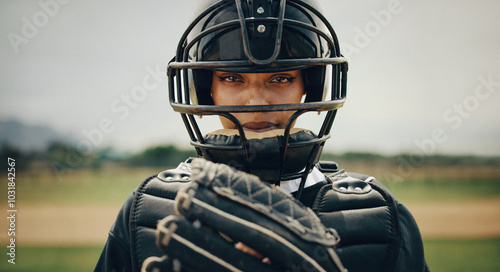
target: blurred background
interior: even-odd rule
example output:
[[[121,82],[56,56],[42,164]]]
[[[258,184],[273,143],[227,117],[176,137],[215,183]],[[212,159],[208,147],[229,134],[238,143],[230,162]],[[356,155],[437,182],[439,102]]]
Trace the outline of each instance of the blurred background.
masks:
[[[114,219],[127,195],[147,176],[177,164],[194,153],[180,117],[169,108],[165,72],[168,61],[173,57],[177,42],[192,18],[198,0],[100,1],[39,0],[35,1],[1,0],[0,8],[0,154],[5,163],[0,172],[7,174],[9,156],[16,161],[16,265],[8,264],[9,223],[6,217],[0,220],[0,271],[92,271]],[[373,175],[395,193],[399,200],[408,206],[419,223],[425,243],[426,256],[432,271],[500,271],[500,92],[500,3],[494,0],[416,1],[405,0],[345,1],[322,1],[323,12],[337,32],[343,53],[349,60],[348,100],[337,116],[333,129],[333,136],[326,145],[323,158],[338,161],[342,168]],[[0,207],[7,212],[7,193],[1,193]],[[7,192],[8,178],[0,180],[1,192]]]

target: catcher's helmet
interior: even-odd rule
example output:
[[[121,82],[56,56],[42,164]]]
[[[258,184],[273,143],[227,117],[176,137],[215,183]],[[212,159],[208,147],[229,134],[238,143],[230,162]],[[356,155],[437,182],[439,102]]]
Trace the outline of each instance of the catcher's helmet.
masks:
[[[202,10],[189,26],[179,42],[175,58],[168,65],[170,103],[174,110],[180,113],[189,133],[192,145],[196,148],[198,155],[215,162],[225,163],[257,175],[262,179],[273,183],[302,177],[303,182],[314,164],[318,162],[324,142],[330,137],[330,131],[337,109],[343,106],[346,94],[347,62],[340,54],[339,44],[333,29],[311,0],[212,0],[205,4]],[[302,103],[294,104],[239,106],[218,106],[214,104],[211,94],[211,84],[213,70],[243,73],[266,73],[282,71],[301,70],[306,96]],[[268,112],[271,111],[295,111],[282,132],[255,136],[250,132],[245,130],[233,113],[250,112]],[[231,132],[215,132],[203,135],[194,117],[198,115],[219,115],[232,121],[238,129]],[[323,125],[317,133],[292,128],[297,118],[308,111],[327,112]]]

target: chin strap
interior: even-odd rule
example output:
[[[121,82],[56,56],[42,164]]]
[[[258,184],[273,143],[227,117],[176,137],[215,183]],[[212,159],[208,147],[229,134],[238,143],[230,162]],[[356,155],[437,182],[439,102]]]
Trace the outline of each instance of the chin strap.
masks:
[[[312,169],[313,165],[309,164],[306,168],[306,172],[305,170],[303,177],[302,175],[301,180],[299,187],[297,191],[296,199],[300,201],[301,199],[303,190],[304,190],[307,179],[308,176]]]
[[[322,144],[319,144],[314,146],[314,148],[311,152],[307,161],[307,162],[304,173],[301,178],[301,181],[298,189],[296,198],[300,201],[301,199],[302,193],[304,189],[307,179],[307,178],[315,164],[317,164],[319,161],[321,155],[323,146]]]

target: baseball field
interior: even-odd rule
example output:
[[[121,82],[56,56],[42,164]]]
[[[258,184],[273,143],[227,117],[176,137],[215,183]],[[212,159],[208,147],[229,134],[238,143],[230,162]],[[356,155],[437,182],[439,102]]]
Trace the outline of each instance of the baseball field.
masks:
[[[1,248],[0,271],[93,271],[108,232],[121,205],[129,193],[146,177],[163,169],[156,168],[128,168],[116,165],[107,165],[98,169],[73,169],[57,176],[45,167],[35,168],[17,173],[15,189],[15,247],[11,246],[9,231],[12,226],[8,219],[7,195],[2,193],[0,201],[2,209],[7,212],[7,216],[0,220],[0,234]],[[421,229],[427,260],[432,271],[500,271],[500,170],[497,166],[478,165],[428,166],[410,167],[403,165],[376,164],[360,161],[343,163],[344,168],[372,174],[385,184],[413,213]],[[3,193],[8,184],[3,178],[0,184]],[[12,247],[15,253],[13,265],[12,261]]]

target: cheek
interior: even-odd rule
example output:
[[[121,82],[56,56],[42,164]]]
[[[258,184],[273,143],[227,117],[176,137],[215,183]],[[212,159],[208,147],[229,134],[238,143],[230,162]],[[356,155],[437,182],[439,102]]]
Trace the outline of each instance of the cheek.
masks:
[[[212,80],[211,90],[212,94],[212,97],[214,101],[215,105],[238,105],[242,104],[242,100],[245,93],[240,87],[228,86],[220,82],[218,78]]]
[[[305,92],[304,87],[302,83],[298,84],[297,85],[291,93],[293,101],[292,103],[300,103],[305,94]]]
[[[298,92],[296,92],[293,98],[293,102],[291,103],[300,103],[305,94],[303,90],[302,89]]]
[[[227,96],[224,92],[224,88],[221,88],[220,83],[217,78],[216,79],[215,76],[212,79],[211,91],[213,100],[214,100],[215,105],[223,105],[225,104],[225,100],[227,97]]]
[[[286,89],[282,90],[278,92],[273,92],[273,104],[293,104],[300,103],[302,99],[302,98],[305,94],[304,89],[302,84],[298,83]]]
[[[224,98],[228,96],[223,95],[223,92],[215,86],[214,85],[216,84],[212,84],[212,97],[214,101],[215,105],[220,105],[224,103]]]
[[[289,89],[284,93],[282,93],[279,97],[280,103],[287,104],[296,104],[301,102],[304,95],[305,95],[303,86],[302,84],[298,84],[294,86],[292,86],[294,87]],[[275,115],[278,120],[278,121],[282,126],[284,128],[286,124],[289,119],[295,112],[296,111],[284,111],[282,112],[276,112]]]
[[[214,102],[215,105],[240,105],[243,103],[242,100],[241,93],[236,90],[231,90],[227,88],[213,88],[212,91],[212,95]],[[240,94],[238,95],[235,94]]]

